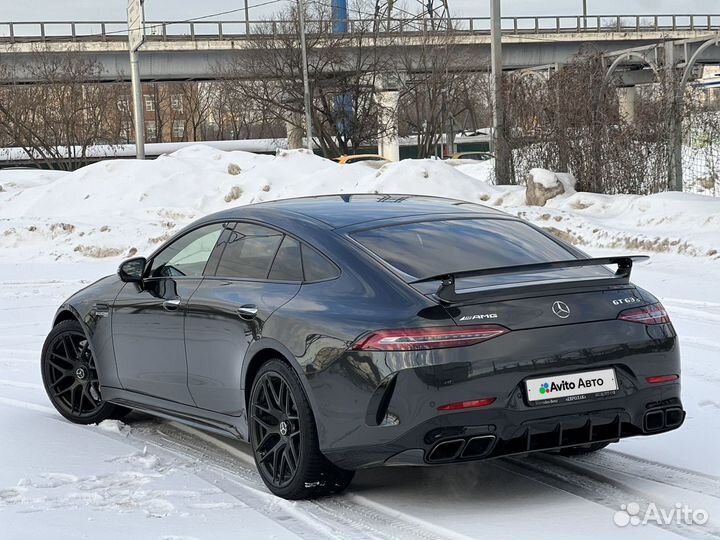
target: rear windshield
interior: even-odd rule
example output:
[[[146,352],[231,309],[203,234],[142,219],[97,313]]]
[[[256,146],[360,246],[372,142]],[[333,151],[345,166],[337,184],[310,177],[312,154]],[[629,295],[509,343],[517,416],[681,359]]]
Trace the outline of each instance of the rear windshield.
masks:
[[[422,278],[454,271],[471,270],[575,259],[575,255],[553,240],[523,222],[499,219],[457,219],[453,220],[431,221],[388,226],[352,233],[351,237],[390,265],[414,278]]]

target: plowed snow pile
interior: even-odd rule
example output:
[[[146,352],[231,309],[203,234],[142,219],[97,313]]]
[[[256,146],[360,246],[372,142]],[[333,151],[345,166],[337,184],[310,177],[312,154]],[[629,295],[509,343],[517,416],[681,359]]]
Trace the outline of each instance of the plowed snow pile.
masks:
[[[136,253],[146,254],[193,219],[224,208],[283,198],[336,193],[378,193],[435,195],[501,207],[511,213],[520,215],[580,246],[684,253],[699,256],[719,257],[720,243],[720,199],[690,194],[666,193],[650,196],[608,196],[585,193],[569,193],[552,199],[545,208],[525,206],[524,187],[496,187],[487,182],[492,162],[456,166],[446,162],[431,160],[407,160],[378,168],[364,163],[342,166],[304,151],[281,151],[276,157],[242,152],[226,152],[198,144],[152,161],[118,160],[101,162],[67,174],[30,171],[0,172],[0,248],[6,261],[81,260],[85,258],[123,257]]]

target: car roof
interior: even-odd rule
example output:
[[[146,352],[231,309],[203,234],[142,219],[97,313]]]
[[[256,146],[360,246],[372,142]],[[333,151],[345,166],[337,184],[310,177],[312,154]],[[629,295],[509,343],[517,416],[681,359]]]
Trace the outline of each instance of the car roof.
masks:
[[[288,199],[259,203],[247,206],[241,206],[226,210],[215,216],[230,219],[240,219],[251,217],[252,209],[262,210],[266,217],[269,209],[279,217],[283,214],[287,217],[300,215],[319,221],[332,228],[348,227],[378,220],[399,219],[415,216],[452,215],[463,214],[472,215],[505,216],[504,212],[478,204],[452,199],[436,197],[411,195],[371,194],[338,194]]]

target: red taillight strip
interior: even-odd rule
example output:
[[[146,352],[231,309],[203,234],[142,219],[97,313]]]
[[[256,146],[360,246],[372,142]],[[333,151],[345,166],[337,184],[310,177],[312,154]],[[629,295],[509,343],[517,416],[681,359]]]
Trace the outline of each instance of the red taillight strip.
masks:
[[[495,402],[496,398],[485,398],[452,403],[445,405],[443,405],[437,408],[438,411],[452,411],[484,407],[489,405]]]
[[[402,329],[380,330],[373,333],[356,343],[352,348],[356,350],[401,351],[423,350],[466,346],[480,343],[509,332],[508,328],[498,325],[482,325],[478,326],[429,327]]]
[[[660,302],[653,304],[637,308],[632,308],[621,312],[617,318],[624,321],[640,323],[650,325],[671,323],[669,317],[665,309]]]
[[[679,374],[669,374],[667,375],[662,375],[656,376],[646,377],[646,381],[650,384],[656,384],[670,382],[675,381],[679,379]]]

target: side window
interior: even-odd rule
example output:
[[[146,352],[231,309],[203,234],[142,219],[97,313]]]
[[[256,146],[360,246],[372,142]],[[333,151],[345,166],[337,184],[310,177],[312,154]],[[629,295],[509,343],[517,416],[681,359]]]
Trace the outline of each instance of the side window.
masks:
[[[302,243],[302,255],[305,281],[311,282],[335,278],[339,275],[338,269],[329,260],[312,248]]]
[[[155,257],[152,263],[151,277],[200,277],[220,235],[223,229],[223,224],[212,224],[197,229],[186,234],[168,246]]]
[[[232,278],[266,279],[273,261],[283,238],[283,234],[268,228],[249,224],[240,223],[230,234],[224,251],[217,267],[216,276]]]
[[[289,236],[285,236],[275,258],[268,278],[272,280],[302,281],[303,277],[303,273],[299,242]]]

